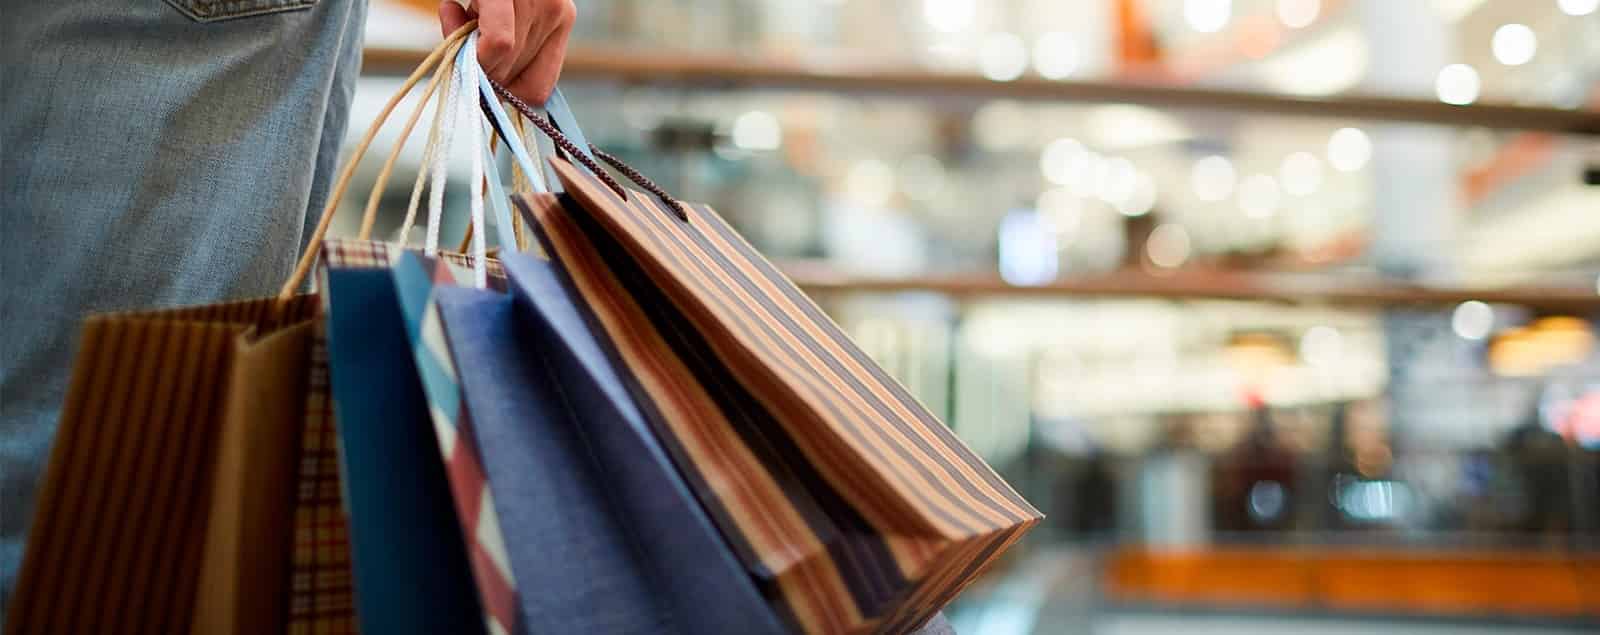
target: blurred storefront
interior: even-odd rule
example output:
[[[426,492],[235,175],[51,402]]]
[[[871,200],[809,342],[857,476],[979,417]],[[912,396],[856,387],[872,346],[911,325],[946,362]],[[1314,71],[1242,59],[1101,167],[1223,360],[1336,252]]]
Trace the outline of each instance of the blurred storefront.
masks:
[[[1597,0],[1097,0],[1086,2],[939,0],[784,2],[773,0],[579,0],[580,22],[563,82],[590,138],[685,198],[709,202],[813,294],[856,339],[1049,516],[1046,524],[950,610],[961,633],[1328,632],[1549,632],[1595,627],[1600,619],[1600,35]],[[353,120],[366,120],[437,34],[430,3],[393,0],[373,4],[364,77]],[[384,196],[402,210],[422,152],[414,140]]]

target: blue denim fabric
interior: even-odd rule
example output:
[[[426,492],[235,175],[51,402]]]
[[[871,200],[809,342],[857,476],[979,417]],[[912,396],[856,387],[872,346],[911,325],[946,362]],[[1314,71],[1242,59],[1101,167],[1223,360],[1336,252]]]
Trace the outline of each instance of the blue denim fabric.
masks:
[[[554,263],[514,252],[503,257],[515,305],[518,328],[545,344],[544,355],[568,401],[568,405],[599,466],[617,513],[621,515],[651,572],[659,582],[656,589],[663,603],[670,605],[684,633],[783,633],[782,627],[731,550],[687,486],[629,394],[603,345],[590,329]]]
[[[639,561],[624,524],[630,520],[611,513],[590,449],[570,419],[567,386],[556,380],[546,355],[548,344],[517,327],[510,298],[502,294],[466,288],[438,287],[434,292],[477,436],[518,592],[519,616],[530,633],[654,633],[689,632],[674,628],[672,618],[655,593],[648,570]]]
[[[0,232],[0,322],[6,333],[0,340],[0,592],[10,597],[38,481],[53,435],[81,320],[88,312],[198,304],[271,293],[287,276],[302,240],[307,210],[320,210],[335,164],[359,62],[365,3],[360,0],[153,0],[135,3],[54,0],[5,3],[0,25]]]
[[[414,362],[392,275],[389,269],[333,269],[327,274],[329,372],[335,419],[339,432],[342,476],[349,519],[356,606],[362,633],[482,633],[483,623],[463,539],[420,379]]]

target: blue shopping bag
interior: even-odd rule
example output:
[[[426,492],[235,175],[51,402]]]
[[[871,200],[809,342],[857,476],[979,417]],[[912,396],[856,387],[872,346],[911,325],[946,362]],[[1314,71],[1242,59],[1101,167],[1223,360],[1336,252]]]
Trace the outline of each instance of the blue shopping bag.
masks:
[[[521,334],[536,341],[556,385],[560,386],[572,424],[584,435],[620,518],[637,540],[641,558],[660,583],[655,590],[676,616],[680,631],[698,633],[780,633],[783,628],[660,444],[622,380],[612,358],[584,316],[574,294],[564,285],[559,263],[524,254],[508,254],[502,261]]]
[[[440,454],[430,427],[428,407],[412,355],[389,268],[339,266],[349,259],[336,244],[326,252],[323,288],[326,302],[331,393],[338,430],[351,538],[356,610],[362,633],[482,633],[483,623]]]
[[[516,587],[519,625],[529,632],[664,633],[782,633],[744,573],[734,565],[714,529],[702,519],[688,526],[674,519],[701,513],[691,498],[675,498],[658,486],[654,497],[643,498],[613,484],[649,478],[670,484],[676,475],[647,445],[610,431],[624,423],[611,399],[595,402],[598,386],[575,371],[576,358],[562,354],[550,331],[502,293],[441,284],[448,279],[436,275],[431,293],[452,359],[452,364],[477,440]],[[396,266],[397,284],[416,288],[424,267]],[[511,255],[511,259],[538,261],[528,256]],[[656,470],[636,467],[654,463]]]

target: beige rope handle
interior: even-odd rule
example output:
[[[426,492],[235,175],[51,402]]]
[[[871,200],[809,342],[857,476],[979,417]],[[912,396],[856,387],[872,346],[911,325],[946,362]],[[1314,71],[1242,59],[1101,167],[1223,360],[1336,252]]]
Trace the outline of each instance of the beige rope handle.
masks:
[[[531,186],[528,178],[523,172],[520,166],[520,162],[512,161],[512,186],[513,192],[524,192],[529,190]],[[526,241],[522,219],[520,214],[512,214],[513,235],[517,244],[515,248],[519,251],[526,251]],[[527,145],[527,141],[524,122],[520,113],[513,111],[512,122],[515,133],[520,141]]]
[[[447,109],[447,91],[441,91],[438,96],[432,124],[424,151],[421,166],[416,175],[405,215],[396,236],[396,241],[402,245],[407,245],[410,230],[414,227],[424,183],[430,172],[429,168],[433,162],[434,154],[439,151],[440,137],[444,113]],[[444,60],[434,74],[446,76],[452,74],[456,55],[451,55]]]
[[[398,159],[429,100],[451,72],[456,54],[462,43],[457,43],[450,46],[443,61],[435,70],[416,106],[408,118],[398,139],[377,176],[368,198],[363,214],[362,221],[358,235],[358,240],[368,240],[376,220],[379,202]],[[440,120],[437,116],[434,119],[436,127]],[[430,141],[435,135],[430,132]]]
[[[456,249],[456,253],[466,253],[470,246],[470,242],[473,237],[475,228],[470,218],[464,234],[459,244]]]
[[[451,34],[424,59],[380,112],[343,168],[329,196],[317,225],[293,273],[280,290],[279,298],[285,300],[291,298],[309,273],[317,257],[339,202],[347,188],[357,165],[371,144],[382,125],[402,100],[430,69],[437,65],[446,54],[476,28],[477,22],[473,20],[468,22]]]

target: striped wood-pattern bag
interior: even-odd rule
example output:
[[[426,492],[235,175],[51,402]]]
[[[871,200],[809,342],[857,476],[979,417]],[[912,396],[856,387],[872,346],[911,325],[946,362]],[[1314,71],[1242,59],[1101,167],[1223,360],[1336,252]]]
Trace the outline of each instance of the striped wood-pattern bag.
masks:
[[[855,345],[808,298],[709,209],[631,191],[626,195],[559,159],[553,163],[570,197],[535,195],[518,199],[524,213],[534,217],[546,249],[560,262],[627,370],[670,451],[748,568],[761,580],[780,613],[807,633],[904,632],[926,622],[1042,516]]]

